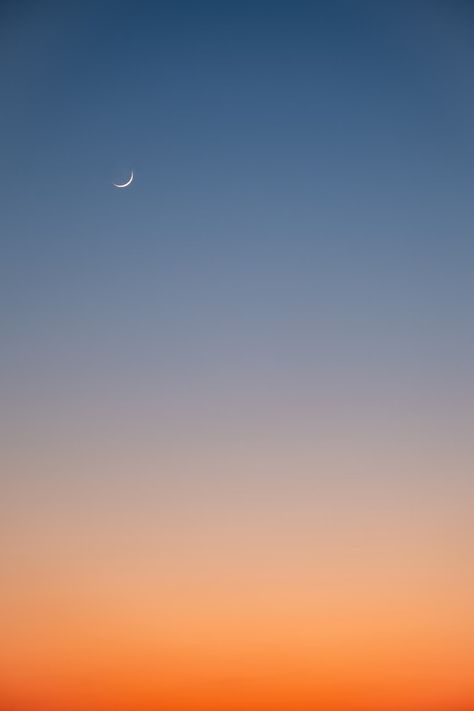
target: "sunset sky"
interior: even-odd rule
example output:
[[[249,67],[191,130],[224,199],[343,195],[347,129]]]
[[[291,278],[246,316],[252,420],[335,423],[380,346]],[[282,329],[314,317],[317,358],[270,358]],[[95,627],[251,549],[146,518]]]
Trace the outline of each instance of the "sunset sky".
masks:
[[[474,5],[467,1],[285,0],[25,1],[3,2],[0,11],[1,162],[0,181],[0,428],[0,711],[474,711],[474,489]],[[134,182],[124,190],[113,188],[134,170]]]

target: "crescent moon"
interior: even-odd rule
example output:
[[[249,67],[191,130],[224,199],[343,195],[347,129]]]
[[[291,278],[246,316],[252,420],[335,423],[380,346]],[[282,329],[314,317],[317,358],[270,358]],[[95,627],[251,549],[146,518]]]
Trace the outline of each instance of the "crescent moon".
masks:
[[[129,186],[132,182],[134,178],[134,174],[132,170],[131,172],[131,175],[128,181],[122,184],[112,184],[117,188],[125,188]]]

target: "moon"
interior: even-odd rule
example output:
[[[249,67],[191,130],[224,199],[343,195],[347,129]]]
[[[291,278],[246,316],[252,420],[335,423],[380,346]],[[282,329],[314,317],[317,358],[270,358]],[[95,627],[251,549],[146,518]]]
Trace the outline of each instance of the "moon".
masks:
[[[129,186],[132,182],[134,178],[134,174],[132,169],[130,177],[125,183],[121,184],[112,184],[117,188],[125,188]]]

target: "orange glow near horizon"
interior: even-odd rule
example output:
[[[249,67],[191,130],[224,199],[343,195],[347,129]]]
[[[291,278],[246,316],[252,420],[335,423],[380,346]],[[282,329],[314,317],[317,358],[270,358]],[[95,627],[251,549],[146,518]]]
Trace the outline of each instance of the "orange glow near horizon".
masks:
[[[207,518],[193,519],[183,501],[181,506],[160,519],[161,541],[153,517],[133,516],[134,526],[125,531],[119,525],[123,512],[101,521],[103,531],[95,526],[92,508],[81,526],[81,537],[69,535],[62,521],[64,537],[39,536],[29,554],[20,535],[16,555],[10,558],[3,605],[4,612],[1,692],[11,708],[36,711],[154,711],[164,709],[171,711],[383,711],[446,711],[470,709],[474,694],[470,665],[473,651],[466,562],[457,548],[458,560],[453,560],[447,521],[441,533],[436,531],[435,521],[420,528],[419,513],[411,519],[406,514],[402,532],[390,517],[366,513],[337,529],[321,508],[316,518],[279,501],[266,502],[254,511],[234,501],[227,509],[227,523],[220,507],[206,508]]]

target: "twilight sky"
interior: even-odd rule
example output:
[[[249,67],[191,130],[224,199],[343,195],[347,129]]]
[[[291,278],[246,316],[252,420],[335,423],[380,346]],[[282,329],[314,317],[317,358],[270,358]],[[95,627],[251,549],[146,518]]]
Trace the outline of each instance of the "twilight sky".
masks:
[[[0,535],[2,632],[0,706],[25,711],[473,711],[474,689],[469,664],[474,654],[473,577],[474,265],[474,9],[469,1],[290,1],[6,2],[0,11],[1,161],[0,193],[1,455]],[[125,191],[111,185],[126,179],[133,168],[136,181]]]

